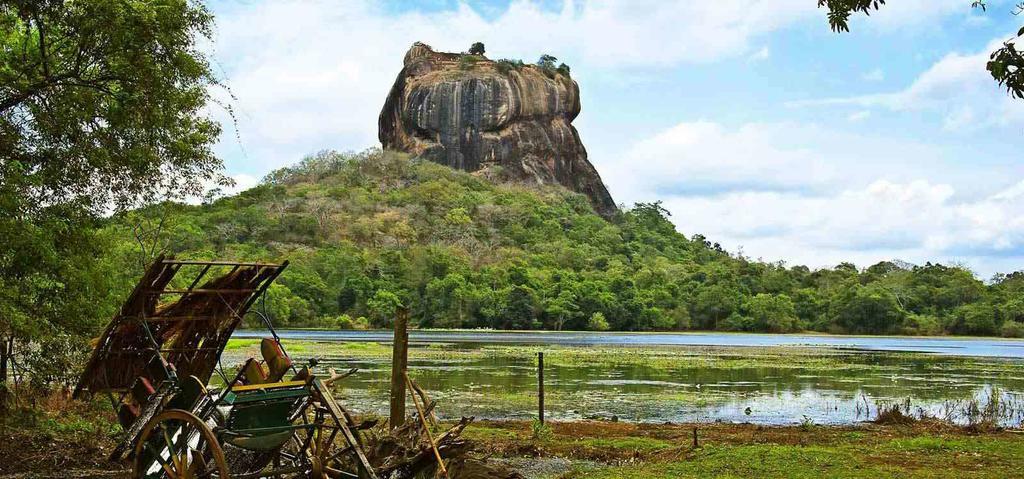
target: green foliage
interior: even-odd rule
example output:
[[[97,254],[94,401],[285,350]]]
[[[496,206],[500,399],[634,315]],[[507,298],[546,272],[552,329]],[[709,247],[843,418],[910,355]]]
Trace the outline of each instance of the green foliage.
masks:
[[[485,45],[481,42],[474,42],[469,49],[468,53],[472,55],[477,55],[481,56],[485,54]]]
[[[599,311],[592,314],[587,324],[587,329],[593,331],[606,331],[610,329],[609,325],[603,314]]]
[[[496,67],[499,72],[503,74],[506,74],[513,70],[520,70],[525,67],[525,63],[521,60],[501,59],[496,61]]]
[[[557,60],[557,58],[551,55],[547,54],[542,54],[539,58],[537,62],[537,66],[543,69],[552,70],[556,69],[555,63]]]
[[[1020,338],[1024,338],[1024,323],[1016,321],[1006,321],[1001,328],[1001,334],[1003,337]]]
[[[789,296],[782,294],[775,295],[763,293],[759,293],[746,301],[745,308],[751,321],[751,329],[758,331],[768,331],[778,333],[791,332],[797,330],[797,319],[794,306]]]
[[[548,424],[540,422],[539,420],[534,420],[531,424],[531,429],[532,433],[531,437],[535,440],[546,441],[551,439],[554,434],[552,428]]]
[[[482,57],[477,55],[471,54],[464,54],[459,56],[459,61],[458,63],[460,70],[468,70],[472,68],[478,62],[482,61]]]
[[[876,10],[881,6],[885,4],[885,0],[818,0],[818,8],[825,7],[829,10],[827,15],[829,24],[832,29],[837,32],[849,32],[849,26],[848,24],[851,14],[858,13],[869,15],[872,10]]]
[[[0,2],[0,148],[4,158],[0,172],[5,193],[13,193],[3,212],[31,217],[44,205],[69,204],[95,211],[168,191],[201,193],[202,180],[214,177],[221,165],[209,148],[220,132],[219,124],[202,115],[210,97],[209,87],[217,83],[203,54],[196,47],[197,38],[210,36],[212,17],[203,5],[185,0],[152,2],[37,0]]]
[[[209,204],[134,211],[142,216],[169,212],[165,228],[173,238],[166,243],[180,256],[291,260],[291,266],[270,290],[267,307],[276,324],[299,327],[359,328],[388,326],[398,308],[409,308],[412,321],[420,327],[638,331],[687,329],[786,332],[806,330],[872,334],[1017,334],[1013,321],[1024,322],[1024,274],[999,275],[987,286],[961,267],[930,264],[918,267],[885,261],[861,270],[849,263],[813,271],[806,267],[753,261],[732,255],[700,235],[689,239],[678,232],[660,203],[640,203],[608,222],[595,214],[584,197],[561,188],[502,184],[392,152],[373,150],[357,153],[322,152],[268,175],[260,186]],[[109,270],[125,269],[126,279],[114,278],[123,289],[130,288],[137,268],[126,253],[134,240],[124,222],[139,219],[120,214],[109,221],[102,234],[112,242],[105,259]]]
[[[539,58],[536,64],[548,77],[553,77],[557,74],[562,75],[566,77],[570,77],[570,67],[564,63],[562,63],[556,66],[557,58],[548,54],[542,54]]]
[[[113,289],[122,280],[107,267],[124,267],[122,262],[97,263],[95,258],[106,253],[124,260],[138,249],[136,242],[126,244],[121,233],[95,231],[102,214],[136,205],[142,198],[173,197],[200,193],[206,180],[226,181],[218,174],[222,164],[210,150],[221,128],[205,114],[216,79],[196,42],[211,33],[212,17],[202,4],[186,0],[142,1],[100,0],[9,0],[0,4],[0,239],[0,344],[18,343],[14,350],[37,377],[65,382],[42,367],[48,362],[63,364],[78,359],[85,342],[114,311]],[[6,381],[9,355],[0,347],[0,388]],[[32,362],[38,351],[44,360]]]

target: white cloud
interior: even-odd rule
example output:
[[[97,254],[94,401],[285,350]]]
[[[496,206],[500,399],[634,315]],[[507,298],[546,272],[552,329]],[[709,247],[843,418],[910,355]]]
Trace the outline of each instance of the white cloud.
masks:
[[[959,0],[901,0],[888,2],[877,11],[872,11],[870,16],[858,15],[851,17],[851,32],[862,28],[889,31],[897,29],[918,28],[935,28],[935,19],[953,15],[962,16],[966,20],[972,16],[972,10],[969,1]]]
[[[800,23],[826,32],[825,13],[810,0],[724,0],[713,2],[609,1],[567,1],[555,10],[518,0],[499,12],[487,12],[464,3],[446,11],[397,13],[369,0],[216,2],[217,25],[214,52],[234,95],[239,138],[236,142],[230,119],[217,153],[227,159],[240,189],[271,169],[296,162],[301,156],[324,148],[357,149],[377,144],[377,114],[411,43],[422,40],[441,50],[463,50],[474,41],[484,41],[491,58],[532,58],[550,52],[570,64],[577,78],[637,78],[672,83],[661,74],[676,65],[770,57],[764,36]],[[813,125],[793,123],[751,123],[732,128],[710,120],[676,125],[631,146],[621,160],[610,161],[607,150],[590,153],[619,202],[665,199],[682,231],[701,232],[735,249],[742,244],[750,255],[821,265],[852,259],[862,264],[893,257],[915,260],[968,257],[973,264],[1007,270],[994,254],[1009,254],[1019,248],[1024,184],[987,194],[978,184],[1001,184],[1001,174],[950,168],[941,148],[908,140],[862,136]],[[987,50],[968,55],[950,53],[904,90],[854,98],[828,99],[814,103],[854,107],[839,120],[860,121],[881,110],[934,112],[949,129],[989,122],[1015,110],[983,70]],[[937,18],[970,9],[960,0],[906,0],[893,2],[852,28],[875,31],[934,25]],[[956,178],[972,178],[970,185]]]
[[[865,72],[862,76],[863,80],[875,82],[884,80],[885,76],[884,71],[880,68],[876,68],[868,72]]]
[[[323,148],[356,149],[377,145],[377,114],[401,66],[404,53],[414,41],[424,41],[441,50],[460,51],[475,41],[484,41],[492,58],[513,57],[531,61],[542,53],[553,53],[572,65],[575,72],[621,71],[659,68],[686,62],[708,62],[749,53],[751,39],[819,13],[807,0],[732,0],[714,3],[646,1],[566,2],[558,9],[548,9],[529,1],[513,1],[503,12],[485,18],[479,11],[464,3],[453,9],[424,13],[413,10],[401,13],[385,10],[384,5],[367,0],[329,1],[286,1],[216,4],[217,25],[213,48],[217,64],[224,72],[234,98],[235,118],[218,111],[219,119],[227,127],[217,153],[230,160],[228,168],[261,174]],[[227,101],[226,92],[215,93]]]
[[[894,92],[804,101],[791,102],[788,106],[803,107],[836,106],[849,106],[863,108],[877,107],[896,112],[922,111],[935,114],[939,123],[947,130],[973,130],[990,127],[1002,127],[1024,119],[1024,105],[1008,96],[1003,88],[994,81],[986,70],[986,65],[990,52],[999,47],[1003,39],[991,41],[982,51],[971,54],[949,53],[923,72],[906,88]]]
[[[230,176],[234,182],[234,185],[230,187],[222,189],[224,195],[230,196],[254,187],[259,184],[259,179],[251,175],[245,174],[238,174]]]
[[[765,46],[753,53],[748,56],[748,62],[755,62],[767,60],[770,56],[770,52],[769,47]]]
[[[765,35],[801,23],[826,32],[825,11],[809,0],[720,0],[713,2],[668,2],[649,0],[564,1],[558,8],[547,8],[540,2],[515,0],[498,13],[463,3],[452,9],[427,12],[413,10],[397,12],[371,0],[258,0],[254,2],[215,2],[217,24],[214,48],[218,68],[222,68],[233,93],[239,141],[235,140],[231,119],[223,112],[218,115],[227,128],[217,153],[229,159],[229,168],[262,174],[322,148],[359,149],[377,144],[376,121],[379,108],[401,66],[402,55],[414,41],[424,41],[439,49],[460,51],[475,41],[484,41],[492,58],[511,57],[530,61],[546,51],[566,60],[580,76],[638,75],[685,63],[705,63],[726,59],[764,56],[769,50],[751,47]],[[896,28],[950,14],[946,0],[917,9],[910,16],[901,5],[886,5],[878,15],[877,29]]]
[[[973,165],[949,166],[941,148],[900,140],[850,134],[802,124],[745,124],[732,129],[714,122],[681,123],[637,144],[630,152],[607,169],[616,199],[626,202],[663,199],[679,229],[689,234],[699,232],[735,251],[740,245],[748,255],[772,260],[783,259],[816,267],[852,260],[863,266],[894,257],[914,262],[935,261],[964,261],[981,269],[982,274],[1019,268],[1024,254],[1024,181],[1001,188],[991,186],[1005,184],[990,177],[964,180]]]
[[[862,110],[851,113],[847,117],[848,121],[855,122],[863,121],[871,116],[871,112],[868,110]]]
[[[884,138],[870,138],[805,123],[748,123],[732,128],[716,122],[702,120],[681,123],[635,143],[620,158],[602,161],[601,173],[609,181],[614,198],[628,202],[651,195],[705,195],[739,191],[819,193],[834,190],[849,182],[870,183],[881,174],[896,181],[912,181],[923,171],[930,171],[946,162],[941,148],[922,143]],[[961,171],[948,168],[948,175],[957,176]]]

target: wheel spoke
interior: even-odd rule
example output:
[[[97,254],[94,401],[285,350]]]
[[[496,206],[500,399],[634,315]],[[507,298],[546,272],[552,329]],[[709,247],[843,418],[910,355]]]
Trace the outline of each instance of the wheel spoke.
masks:
[[[190,464],[190,477],[195,478],[208,477],[209,475],[208,467],[202,452],[194,449],[190,449],[190,453],[192,457]]]
[[[154,417],[144,429],[136,446],[136,451],[133,477],[146,477],[154,473],[170,479],[200,479],[225,478],[229,476],[223,451],[217,442],[217,438],[203,421],[189,412],[171,409]]]
[[[181,467],[181,475],[182,479],[192,479],[193,476],[189,462],[190,449],[186,447],[181,453],[180,461]]]
[[[177,479],[182,469],[179,458],[175,449],[174,444],[167,429],[164,425],[161,425],[160,429],[166,444],[169,456],[174,466],[174,470],[178,473],[171,477]]]
[[[167,473],[169,478],[175,478],[176,476],[172,467],[161,455],[163,451],[159,451],[154,448],[147,443],[144,448],[149,452],[155,457],[157,461]]]

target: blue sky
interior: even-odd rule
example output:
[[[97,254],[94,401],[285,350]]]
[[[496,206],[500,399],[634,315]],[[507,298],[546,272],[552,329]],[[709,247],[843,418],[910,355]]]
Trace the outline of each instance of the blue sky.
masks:
[[[970,7],[970,0],[900,0],[868,18],[855,18],[850,34],[832,34],[814,0],[722,0],[713,2],[587,1],[263,1],[214,1],[218,27],[212,49],[217,65],[236,97],[237,133],[229,121],[218,151],[241,186],[249,186],[266,173],[320,149],[357,150],[376,145],[376,117],[410,44],[420,40],[440,50],[462,51],[475,41],[485,42],[489,58],[522,58],[530,62],[546,52],[569,64],[581,89],[583,112],[575,123],[594,163],[618,203],[663,200],[681,233],[700,233],[750,257],[818,267],[849,260],[863,266],[885,259],[966,264],[983,276],[1024,268],[1024,166],[1017,149],[1024,137],[1024,101],[1012,101],[983,71],[988,52],[1020,27],[1009,2],[990,1],[987,13]]]

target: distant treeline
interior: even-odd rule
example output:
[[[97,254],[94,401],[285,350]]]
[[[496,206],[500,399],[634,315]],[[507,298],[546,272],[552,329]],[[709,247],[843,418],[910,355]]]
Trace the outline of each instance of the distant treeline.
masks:
[[[759,261],[732,254],[698,234],[689,239],[678,232],[659,203],[638,204],[610,222],[593,213],[585,197],[557,187],[494,184],[486,179],[390,152],[371,150],[359,154],[323,152],[269,174],[260,185],[235,196],[209,199],[198,206],[165,203],[113,217],[104,228],[110,271],[122,271],[118,286],[127,292],[140,270],[139,242],[153,241],[184,258],[289,259],[292,265],[270,290],[266,308],[279,326],[345,328],[388,327],[398,308],[407,306],[419,327],[575,330],[711,330],[785,332],[808,330],[836,333],[909,334],[1024,335],[1024,273],[997,276],[986,284],[962,267],[933,264],[918,266],[885,261],[863,269],[848,263],[820,270]]]

